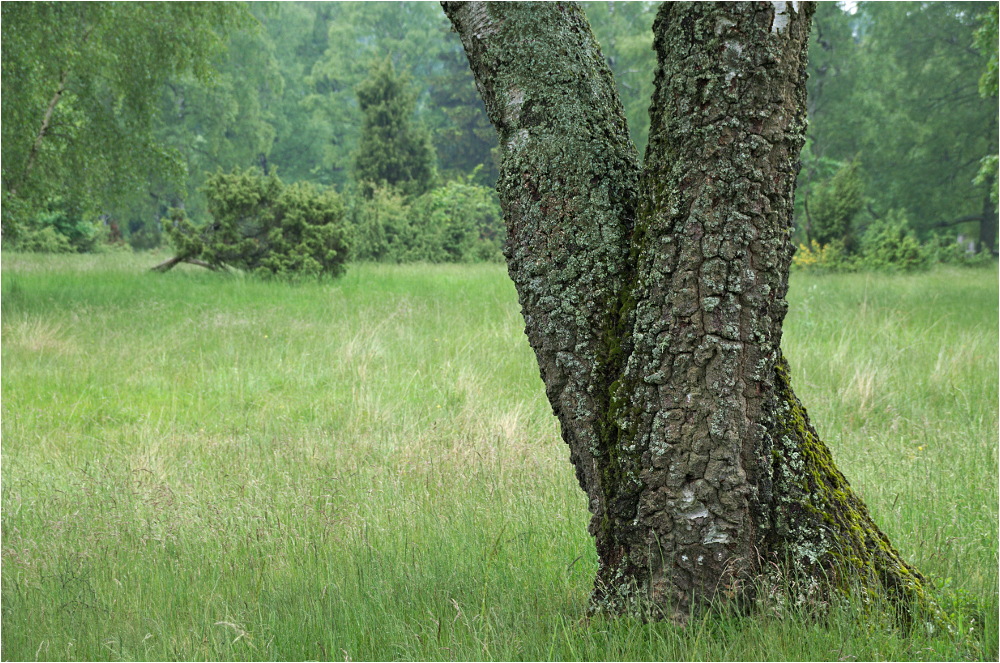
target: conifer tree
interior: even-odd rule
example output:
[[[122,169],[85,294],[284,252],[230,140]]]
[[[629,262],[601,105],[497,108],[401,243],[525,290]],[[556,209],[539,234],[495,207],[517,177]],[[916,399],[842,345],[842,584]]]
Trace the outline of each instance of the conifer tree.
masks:
[[[427,130],[411,122],[417,100],[405,76],[397,74],[389,59],[373,64],[369,77],[356,88],[360,108],[365,116],[358,150],[355,156],[354,175],[364,195],[370,198],[376,187],[389,186],[396,188],[406,195],[418,195],[425,192],[431,187],[434,174],[434,155]]]
[[[235,268],[264,277],[336,277],[343,274],[349,251],[343,226],[344,207],[340,198],[334,191],[320,189],[307,182],[300,182],[287,186],[273,173],[265,176],[254,168],[244,171],[236,169],[230,173],[219,171],[209,176],[203,189],[213,221],[198,228],[179,210],[173,210],[173,218],[164,221],[164,227],[176,249],[176,256],[154,267],[153,271],[167,271],[182,261],[214,269]]]

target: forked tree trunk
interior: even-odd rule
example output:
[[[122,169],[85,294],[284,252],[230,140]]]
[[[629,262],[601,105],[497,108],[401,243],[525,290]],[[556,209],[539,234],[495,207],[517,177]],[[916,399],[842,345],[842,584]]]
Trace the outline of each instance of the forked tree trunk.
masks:
[[[681,620],[695,604],[721,599],[751,600],[760,578],[778,568],[819,592],[856,585],[891,598],[922,599],[922,577],[900,558],[836,468],[791,389],[779,347],[792,246],[790,240],[793,192],[805,127],[805,57],[811,10],[796,3],[664,3],[654,26],[658,65],[646,162],[640,167],[610,73],[581,8],[571,3],[446,3],[443,7],[463,41],[480,92],[499,135],[503,158],[497,187],[508,228],[507,260],[545,386],[581,486],[588,496],[600,565],[592,598],[594,608],[614,611],[650,607]]]

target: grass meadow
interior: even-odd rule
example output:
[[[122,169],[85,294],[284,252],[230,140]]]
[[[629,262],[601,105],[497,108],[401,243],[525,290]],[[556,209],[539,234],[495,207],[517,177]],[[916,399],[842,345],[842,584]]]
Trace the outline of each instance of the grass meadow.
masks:
[[[49,256],[4,253],[2,263],[2,656],[6,660],[894,660],[998,660],[998,281],[996,269],[945,269],[917,275],[793,275],[784,344],[797,392],[846,475],[903,555],[934,580],[942,603],[961,624],[958,635],[889,629],[842,606],[823,619],[797,614],[697,615],[686,628],[631,619],[585,618],[597,558],[586,530],[588,514],[527,344],[513,287],[502,266],[352,265],[344,279],[325,283],[267,283],[182,266],[167,274],[148,273],[157,255]]]

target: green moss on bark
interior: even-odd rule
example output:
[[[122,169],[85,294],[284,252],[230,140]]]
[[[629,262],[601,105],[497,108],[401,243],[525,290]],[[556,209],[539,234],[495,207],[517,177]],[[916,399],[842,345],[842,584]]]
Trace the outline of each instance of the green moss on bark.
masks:
[[[809,420],[807,412],[792,390],[787,361],[781,356],[773,369],[775,387],[772,424],[761,462],[770,468],[766,496],[771,498],[760,502],[758,520],[761,525],[762,547],[773,560],[781,562],[778,566],[787,577],[807,579],[812,590],[828,595],[833,592],[866,600],[886,598],[904,624],[921,614],[940,622],[940,613],[929,594],[925,578],[900,555],[874,521],[867,508],[835,465],[831,452],[821,440]]]

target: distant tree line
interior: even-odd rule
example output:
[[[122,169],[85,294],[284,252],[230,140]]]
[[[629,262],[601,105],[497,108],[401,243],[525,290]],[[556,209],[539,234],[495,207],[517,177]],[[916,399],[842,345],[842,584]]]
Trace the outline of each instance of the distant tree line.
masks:
[[[795,262],[800,266],[836,269],[874,268],[916,268],[932,262],[977,262],[968,251],[997,252],[997,4],[972,2],[898,3],[861,2],[852,15],[834,3],[817,4],[809,55],[809,133],[798,183],[796,218],[801,248]]]
[[[336,190],[342,209],[334,221],[344,231],[341,259],[460,261],[500,259],[504,230],[493,187],[497,174],[497,142],[478,95],[462,47],[436,3],[37,3],[3,3],[2,223],[5,246],[41,251],[95,251],[113,247],[150,249],[172,241],[181,256],[178,231],[224,227],[212,210],[221,178],[310,186],[317,196]],[[897,234],[919,247],[924,263],[938,255],[965,256],[954,241],[960,233],[977,247],[996,248],[997,206],[997,13],[995,3],[860,3],[852,14],[833,3],[819,3],[810,50],[809,142],[803,155],[795,217],[802,264],[871,265],[873,237]],[[651,26],[657,3],[583,3],[618,85],[634,142],[644,150],[654,61]]]

